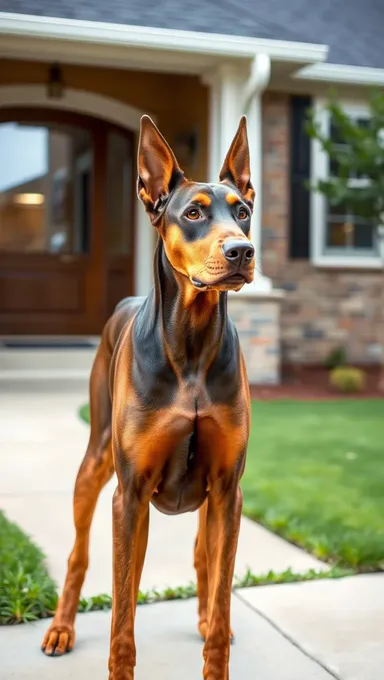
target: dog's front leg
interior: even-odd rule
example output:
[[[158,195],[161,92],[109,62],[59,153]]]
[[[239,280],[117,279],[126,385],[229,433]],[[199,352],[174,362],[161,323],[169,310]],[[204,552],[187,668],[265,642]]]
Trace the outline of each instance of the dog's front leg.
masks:
[[[144,499],[139,496],[136,484],[131,483],[122,485],[120,481],[113,498],[113,603],[109,671],[109,680],[133,680],[136,661],[136,652],[134,634],[134,625],[136,606],[141,574],[147,545],[149,521],[149,498]]]
[[[203,653],[205,661],[204,668],[204,680],[229,680],[230,626],[230,612],[232,584],[242,509],[242,494],[237,480],[232,480],[224,491],[222,482],[218,482],[212,485],[208,499],[207,520],[206,531],[209,595],[208,600],[208,620],[207,635]]]

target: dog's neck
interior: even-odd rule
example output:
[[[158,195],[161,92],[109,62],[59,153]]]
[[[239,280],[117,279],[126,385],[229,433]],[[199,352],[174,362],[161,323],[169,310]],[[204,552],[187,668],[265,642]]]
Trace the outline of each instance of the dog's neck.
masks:
[[[159,311],[159,321],[162,327],[162,337],[166,354],[175,372],[180,379],[185,379],[189,376],[196,375],[205,375],[216,356],[226,329],[227,319],[227,293],[213,290],[203,292],[196,290],[187,277],[181,274],[174,269],[167,258],[162,240],[159,239],[155,256],[155,294],[156,306]]]

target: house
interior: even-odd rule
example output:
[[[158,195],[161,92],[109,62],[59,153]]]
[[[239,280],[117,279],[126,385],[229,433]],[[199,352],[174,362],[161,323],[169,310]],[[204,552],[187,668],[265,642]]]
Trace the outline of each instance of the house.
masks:
[[[327,160],[305,134],[303,124],[308,106],[316,107],[325,127],[330,125],[323,107],[330,87],[334,88],[352,116],[365,119],[369,88],[384,86],[383,13],[379,0],[364,8],[355,0],[342,2],[300,0],[247,3],[243,0],[150,3],[146,0],[79,3],[68,0],[0,0],[0,334],[4,341],[52,337],[62,342],[96,336],[117,301],[125,295],[146,293],[151,285],[155,234],[135,196],[135,155],[140,117],[150,113],[174,149],[186,173],[194,178],[215,181],[241,114],[248,116],[253,181],[257,197],[251,232],[260,268],[255,283],[229,300],[241,336],[251,383],[277,383],[281,364],[297,365],[321,364],[333,347],[347,343],[352,360],[358,363],[376,363],[380,358],[379,323],[381,312],[382,265],[376,234],[340,212],[329,209],[320,194],[309,195],[304,182],[328,173]]]

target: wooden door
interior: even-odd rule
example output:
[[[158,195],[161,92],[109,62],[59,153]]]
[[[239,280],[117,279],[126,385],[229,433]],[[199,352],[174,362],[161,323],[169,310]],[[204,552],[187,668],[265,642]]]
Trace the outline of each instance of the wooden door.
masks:
[[[131,180],[126,188],[126,195],[122,203],[124,191],[117,168],[125,165],[116,161],[116,141],[110,142],[112,134],[124,140],[126,162],[132,162],[132,145],[130,136],[99,120],[89,117],[49,110],[3,109],[0,113],[0,334],[55,335],[99,334],[115,299],[131,293],[132,213]],[[113,182],[108,184],[108,166],[112,165],[117,179],[115,192]],[[108,221],[112,214],[115,239],[109,233]],[[123,234],[128,234],[125,241],[121,240]],[[119,219],[127,222],[124,228]]]

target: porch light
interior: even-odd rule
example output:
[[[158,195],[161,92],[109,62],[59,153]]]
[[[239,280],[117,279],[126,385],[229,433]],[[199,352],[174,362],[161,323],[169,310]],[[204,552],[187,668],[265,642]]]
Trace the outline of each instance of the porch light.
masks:
[[[20,205],[40,205],[44,203],[44,195],[39,193],[21,193],[15,195],[13,200],[15,204]]]
[[[62,76],[62,72],[59,64],[55,62],[49,71],[49,79],[47,85],[47,91],[48,97],[54,99],[58,99],[62,98],[64,90],[64,81]]]

